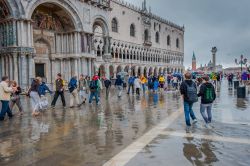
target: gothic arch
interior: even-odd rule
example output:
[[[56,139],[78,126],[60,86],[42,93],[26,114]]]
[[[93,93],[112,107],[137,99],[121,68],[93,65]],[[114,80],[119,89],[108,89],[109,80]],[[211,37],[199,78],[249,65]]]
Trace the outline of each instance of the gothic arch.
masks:
[[[77,30],[83,30],[83,26],[81,20],[79,16],[79,14],[76,8],[74,7],[73,6],[71,2],[67,0],[31,0],[31,1],[28,5],[26,9],[26,11],[29,11],[26,14],[26,18],[31,19],[32,15],[35,10],[39,5],[48,3],[53,4],[60,7],[61,8],[67,13],[73,22],[76,31]]]
[[[93,30],[97,24],[98,25],[102,28],[103,32],[103,33],[105,36],[109,36],[109,30],[108,25],[106,20],[103,16],[99,15],[96,16],[92,19],[94,20],[92,24]]]

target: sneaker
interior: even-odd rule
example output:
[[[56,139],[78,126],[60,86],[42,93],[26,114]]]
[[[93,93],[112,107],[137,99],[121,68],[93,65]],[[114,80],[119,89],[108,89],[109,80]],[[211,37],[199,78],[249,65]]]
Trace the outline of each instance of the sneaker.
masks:
[[[51,105],[51,109],[55,109],[55,106],[53,105]]]
[[[186,129],[186,133],[191,133],[191,126],[187,126]]]
[[[194,119],[193,122],[193,124],[196,124],[198,122],[197,119]]]
[[[205,127],[208,129],[212,129],[212,128],[209,124],[205,124]]]

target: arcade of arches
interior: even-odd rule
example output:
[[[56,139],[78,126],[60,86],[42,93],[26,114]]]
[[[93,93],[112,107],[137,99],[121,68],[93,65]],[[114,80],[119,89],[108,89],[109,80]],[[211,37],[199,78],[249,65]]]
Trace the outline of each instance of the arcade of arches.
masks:
[[[53,84],[55,78],[57,73],[62,73],[65,80],[69,80],[74,75],[79,76],[80,74],[91,75],[98,72],[100,76],[115,77],[118,72],[126,72],[133,75],[143,75],[174,72],[183,72],[183,65],[184,55],[181,50],[175,51],[168,49],[153,48],[152,46],[145,46],[144,43],[138,44],[119,40],[112,36],[112,20],[108,20],[111,10],[107,10],[107,5],[100,7],[101,4],[96,6],[95,12],[91,13],[86,10],[83,17],[75,2],[70,3],[66,0],[30,0],[24,3],[19,3],[15,0],[0,0],[0,76],[8,75],[11,80],[16,80],[21,87],[25,88],[29,86],[33,78],[37,76],[41,77],[49,84]],[[151,38],[149,29],[141,33],[146,42],[150,42]],[[136,35],[133,35],[133,30],[139,29],[137,25],[132,24],[133,28],[128,28],[128,32],[132,36],[139,36],[140,32],[136,30]],[[89,4],[84,1],[77,1],[78,4],[82,4],[84,7],[89,8]],[[117,24],[122,22],[117,21]]]

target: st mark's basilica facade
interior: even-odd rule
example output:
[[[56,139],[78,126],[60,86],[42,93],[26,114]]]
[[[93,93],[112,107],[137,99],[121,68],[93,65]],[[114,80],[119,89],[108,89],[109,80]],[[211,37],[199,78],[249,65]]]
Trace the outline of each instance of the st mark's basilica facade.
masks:
[[[22,87],[27,87],[33,78],[37,76],[43,77],[49,84],[53,82],[57,73],[62,73],[65,80],[69,80],[74,75],[92,75],[97,71],[100,76],[115,77],[116,73],[123,71],[136,75],[145,74],[145,75],[162,73],[183,72],[184,68],[183,64],[184,56],[184,28],[155,15],[147,8],[146,1],[142,2],[142,7],[140,8],[121,0],[0,0],[0,76],[9,75],[10,79],[18,81]]]

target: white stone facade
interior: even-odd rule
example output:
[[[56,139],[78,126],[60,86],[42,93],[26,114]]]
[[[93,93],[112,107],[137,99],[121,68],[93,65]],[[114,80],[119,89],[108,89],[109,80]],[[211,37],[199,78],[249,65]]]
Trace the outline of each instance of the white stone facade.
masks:
[[[41,76],[45,78],[48,83],[52,83],[57,73],[62,73],[65,80],[69,80],[73,75],[85,74],[83,75],[91,75],[97,72],[102,76],[110,77],[121,71],[125,71],[135,75],[144,74],[157,74],[160,72],[182,72],[184,69],[183,65],[184,55],[184,27],[181,27],[156,16],[146,9],[146,2],[139,8],[120,0],[47,0],[0,0],[1,11],[0,14],[0,76],[7,75],[12,79],[17,80],[21,86],[27,87],[35,76]]]

